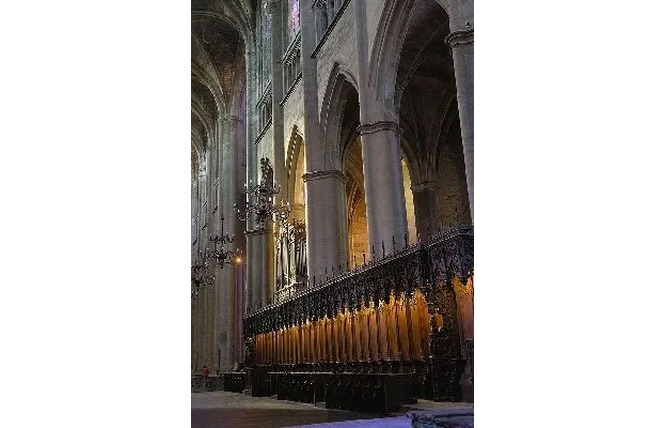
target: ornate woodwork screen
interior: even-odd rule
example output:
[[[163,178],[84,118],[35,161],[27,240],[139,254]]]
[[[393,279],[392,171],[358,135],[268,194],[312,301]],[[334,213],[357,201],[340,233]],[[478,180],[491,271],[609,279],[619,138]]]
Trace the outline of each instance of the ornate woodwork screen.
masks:
[[[314,284],[281,297],[274,303],[249,314],[244,323],[244,332],[249,358],[246,364],[278,371],[328,371],[407,372],[416,377],[421,388],[419,395],[438,399],[457,400],[460,396],[460,379],[465,366],[467,347],[461,332],[458,305],[459,295],[473,293],[473,227],[465,226],[449,229],[428,242],[412,245],[371,263],[340,275],[322,284]],[[290,250],[298,254],[288,228],[279,239],[285,245],[279,252],[290,255],[279,259],[282,287],[297,276],[298,267],[291,271]]]

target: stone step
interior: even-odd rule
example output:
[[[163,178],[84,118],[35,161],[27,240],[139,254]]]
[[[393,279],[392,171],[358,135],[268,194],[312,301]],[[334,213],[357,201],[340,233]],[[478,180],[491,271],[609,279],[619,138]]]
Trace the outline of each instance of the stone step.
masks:
[[[474,413],[473,408],[461,409],[456,409],[437,410],[421,411],[411,411],[406,414],[411,419],[413,428],[474,428]]]
[[[400,413],[406,413],[412,411],[441,411],[443,412],[450,411],[454,413],[465,412],[469,411],[473,413],[474,406],[472,403],[458,402],[438,402],[420,399],[416,403],[410,404],[404,404],[400,405]]]

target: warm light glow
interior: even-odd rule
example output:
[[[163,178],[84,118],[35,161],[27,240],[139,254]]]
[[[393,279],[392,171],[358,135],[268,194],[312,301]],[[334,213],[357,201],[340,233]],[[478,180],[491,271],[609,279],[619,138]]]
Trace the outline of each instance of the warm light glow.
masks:
[[[242,260],[243,259],[239,256],[236,256],[235,259],[235,264],[241,264]]]

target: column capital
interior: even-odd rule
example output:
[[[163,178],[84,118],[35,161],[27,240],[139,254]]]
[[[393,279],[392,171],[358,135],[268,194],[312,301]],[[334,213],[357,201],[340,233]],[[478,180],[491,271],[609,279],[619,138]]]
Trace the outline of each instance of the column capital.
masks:
[[[446,36],[445,41],[447,43],[453,48],[458,45],[472,43],[474,42],[474,28],[468,28],[452,32]]]
[[[323,179],[332,178],[336,178],[344,184],[347,180],[346,176],[340,171],[336,170],[325,170],[323,171],[317,171],[309,172],[305,173],[302,177],[305,182],[318,180]]]
[[[242,123],[243,121],[239,116],[231,115],[232,116],[227,116],[222,119],[226,122],[231,122]]]
[[[384,131],[391,131],[399,134],[400,132],[398,123],[391,121],[378,121],[373,123],[367,124],[362,124],[356,128],[358,132],[361,136],[364,135],[371,134]]]
[[[265,234],[265,230],[253,229],[255,230],[247,230],[243,233],[247,236],[250,237],[261,235]]]
[[[433,182],[423,182],[416,184],[412,184],[411,188],[412,192],[419,193],[419,192],[428,191],[434,191],[435,189],[435,183]]]

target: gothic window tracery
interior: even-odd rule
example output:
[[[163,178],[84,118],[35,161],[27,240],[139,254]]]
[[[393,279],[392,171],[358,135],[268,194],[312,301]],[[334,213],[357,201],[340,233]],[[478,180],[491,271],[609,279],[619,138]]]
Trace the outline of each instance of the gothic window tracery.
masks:
[[[264,96],[258,108],[259,116],[259,130],[262,131],[272,122],[272,94],[271,87],[268,87]]]
[[[299,31],[300,27],[300,9],[299,0],[290,0],[290,29],[293,34]]]
[[[316,25],[317,39],[320,41],[323,37],[328,29],[332,24],[334,20],[343,7],[350,0],[318,0],[315,2],[316,14]]]
[[[296,82],[302,71],[301,66],[301,53],[300,40],[297,40],[292,50],[289,54],[284,64],[284,86],[288,91]]]

